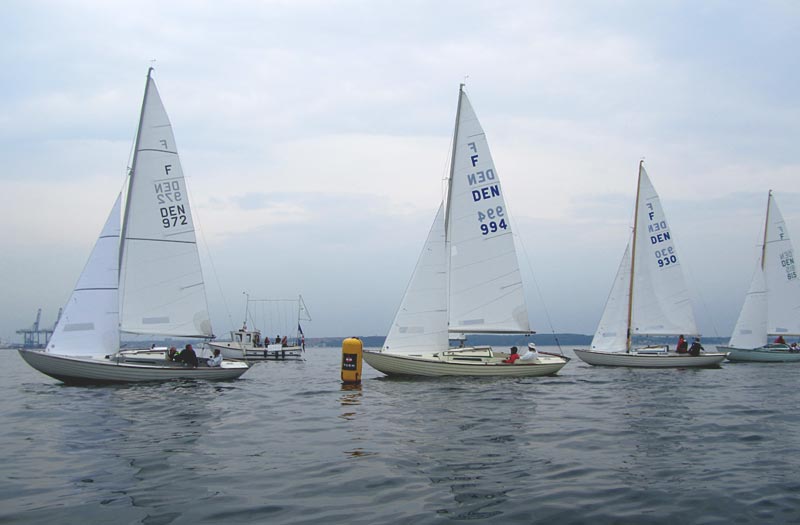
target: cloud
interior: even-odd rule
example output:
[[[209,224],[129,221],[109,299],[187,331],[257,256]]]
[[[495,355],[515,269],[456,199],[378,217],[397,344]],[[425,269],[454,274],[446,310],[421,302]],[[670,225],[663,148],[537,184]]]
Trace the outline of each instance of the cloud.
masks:
[[[303,294],[316,317],[307,334],[382,334],[389,325],[441,197],[447,167],[458,85],[463,80],[488,137],[520,240],[525,244],[545,304],[529,289],[533,323],[541,328],[546,306],[557,330],[593,332],[630,229],[638,160],[643,157],[667,210],[695,290],[711,313],[700,320],[704,332],[730,332],[750,277],[752,246],[761,223],[767,188],[774,188],[791,231],[800,232],[800,197],[796,191],[798,118],[798,6],[781,2],[747,5],[619,2],[408,2],[227,2],[82,2],[9,3],[0,22],[0,67],[13,73],[0,89],[0,242],[4,248],[0,336],[7,337],[32,318],[38,305],[53,313],[63,304],[123,180],[134,135],[147,67],[157,58],[155,78],[172,121],[197,220],[208,254],[205,269],[223,290],[210,292],[214,321],[228,317],[222,306],[243,292]]]

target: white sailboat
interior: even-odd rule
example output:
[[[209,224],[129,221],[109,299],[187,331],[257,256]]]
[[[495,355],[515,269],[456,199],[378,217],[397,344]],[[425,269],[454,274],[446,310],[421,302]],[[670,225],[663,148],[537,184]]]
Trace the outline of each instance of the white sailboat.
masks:
[[[364,358],[370,366],[388,375],[433,376],[536,376],[556,374],[569,360],[562,356],[532,352],[512,364],[502,362],[509,357],[510,350],[498,351],[489,346],[449,347],[449,337],[470,334],[531,334],[528,312],[510,223],[501,187],[484,132],[470,104],[462,84],[460,88],[447,193],[439,209],[399,309],[382,348],[374,351],[364,350]]]
[[[793,248],[787,227],[770,189],[767,207],[761,254],[731,338],[727,346],[718,346],[719,351],[728,352],[728,360],[746,362],[787,362],[800,361],[800,352],[787,344],[778,342],[769,343],[769,338],[778,337],[800,336],[800,282],[794,260]]]
[[[44,351],[20,350],[20,354],[26,362],[39,371],[66,383],[104,383],[154,381],[188,378],[220,380],[238,378],[249,368],[245,362],[225,361],[218,367],[201,366],[192,368],[166,360],[166,352],[120,350],[120,332],[184,338],[211,338],[212,333],[188,196],[171,126],[151,75],[152,67],[148,75],[126,195],[123,219],[120,228],[121,195],[116,201],[65,309]]]
[[[227,341],[209,341],[209,348],[218,349],[225,358],[259,361],[304,360],[305,338],[300,322],[303,320],[310,321],[311,317],[301,295],[296,299],[251,299],[248,295],[245,311],[245,319],[241,328],[230,332],[231,339]],[[281,330],[274,340],[270,340],[270,333],[263,334],[259,328],[248,329],[248,321],[255,327],[260,316],[261,326]],[[296,316],[289,318],[285,308],[296,308]],[[254,304],[254,310],[261,310],[261,316],[251,311],[250,303]],[[287,333],[296,325],[295,334],[290,338]],[[281,333],[285,334],[283,338],[279,337]]]
[[[643,166],[640,162],[632,239],[626,248],[602,317],[589,349],[574,349],[576,355],[588,364],[595,365],[655,368],[716,366],[726,358],[724,353],[701,353],[697,356],[673,352],[665,345],[634,348],[631,341],[634,336],[659,336],[698,333],[686,283],[680,265],[680,260],[672,239],[672,235],[657,194]]]

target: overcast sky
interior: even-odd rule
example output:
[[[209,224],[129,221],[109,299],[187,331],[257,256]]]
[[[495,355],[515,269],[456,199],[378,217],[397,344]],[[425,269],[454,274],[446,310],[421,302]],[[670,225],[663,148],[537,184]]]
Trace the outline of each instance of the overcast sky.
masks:
[[[227,1],[45,2],[3,1],[0,22],[0,285],[0,337],[18,340],[14,330],[30,325],[41,306],[44,324],[53,324],[58,308],[67,300],[123,181],[137,125],[147,69],[155,58],[155,78],[172,123],[193,203],[215,333],[223,334],[243,318],[243,290],[255,297],[303,297],[314,320],[305,326],[306,336],[384,335],[390,325],[440,201],[449,152],[458,86],[465,78],[470,99],[486,132],[519,240],[533,327],[538,331],[594,333],[631,228],[639,158],[643,158],[665,209],[693,293],[700,330],[706,335],[730,335],[754,267],[768,189],[772,188],[793,236],[800,238],[799,143],[800,133],[800,3],[793,1],[735,2],[587,1]]]

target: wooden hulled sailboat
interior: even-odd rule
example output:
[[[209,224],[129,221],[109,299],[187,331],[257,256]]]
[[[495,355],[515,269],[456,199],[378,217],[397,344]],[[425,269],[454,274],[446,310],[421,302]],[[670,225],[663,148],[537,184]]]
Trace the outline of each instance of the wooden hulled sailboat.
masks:
[[[589,364],[595,365],[657,368],[719,366],[726,354],[702,352],[697,356],[675,353],[664,345],[635,348],[632,341],[634,336],[692,335],[698,333],[688,291],[673,238],[658,196],[643,166],[640,161],[632,239],[626,248],[602,317],[589,349],[575,349],[576,356]]]
[[[728,352],[728,360],[744,362],[800,362],[800,352],[785,342],[768,342],[772,337],[800,337],[800,282],[794,260],[793,249],[787,226],[770,190],[768,200],[761,254],[732,336],[727,346],[718,346],[719,351]]]

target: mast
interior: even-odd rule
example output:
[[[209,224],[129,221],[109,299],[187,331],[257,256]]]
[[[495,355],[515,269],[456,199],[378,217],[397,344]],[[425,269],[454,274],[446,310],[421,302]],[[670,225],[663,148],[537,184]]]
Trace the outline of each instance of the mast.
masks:
[[[456,117],[453,136],[451,158],[447,189],[445,212],[445,236],[446,240],[449,239],[449,221],[450,197],[452,186],[457,146],[458,134],[460,121],[461,105],[463,94],[464,83],[459,84],[459,93]]]
[[[637,191],[635,205],[635,209],[631,258],[631,264],[629,288],[628,298],[627,321],[626,344],[626,352],[630,352],[632,344],[631,324],[632,318],[633,289],[634,283],[635,259],[636,254],[637,234],[641,177],[643,160],[640,160],[637,187]]]
[[[249,297],[249,293],[245,292],[242,293],[246,296],[246,305],[244,318],[243,325],[243,329],[246,330],[248,316],[249,310],[249,304],[250,300]]]
[[[768,195],[768,199],[764,230],[764,233],[762,246],[761,261],[760,265],[763,273],[765,267],[765,261],[767,241],[767,233],[769,222],[770,203],[772,198],[772,191],[770,188]]]
[[[133,182],[133,178],[135,174],[137,160],[144,115],[149,90],[151,75],[154,68],[149,66],[148,71],[146,85],[143,99],[134,147],[134,154],[133,159],[129,173],[127,191],[120,236],[118,275],[121,276],[123,264],[124,249],[125,245],[124,241],[126,234],[129,210],[129,204]]]

